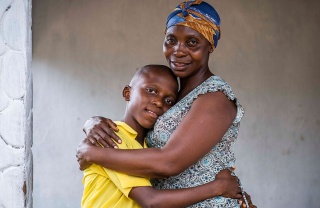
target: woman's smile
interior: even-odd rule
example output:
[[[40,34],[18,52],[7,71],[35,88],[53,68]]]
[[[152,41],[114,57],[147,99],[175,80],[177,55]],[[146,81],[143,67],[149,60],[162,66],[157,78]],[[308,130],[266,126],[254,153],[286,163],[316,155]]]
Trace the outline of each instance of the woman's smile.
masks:
[[[188,67],[191,63],[176,61],[170,61],[171,64],[170,65],[171,69],[179,71],[184,70]]]

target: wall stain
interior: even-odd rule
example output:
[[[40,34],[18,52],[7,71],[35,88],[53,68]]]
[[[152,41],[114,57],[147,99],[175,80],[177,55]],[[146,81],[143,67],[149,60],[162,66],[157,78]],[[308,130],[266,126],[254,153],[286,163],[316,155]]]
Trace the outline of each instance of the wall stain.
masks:
[[[282,151],[282,155],[290,155],[291,153],[290,149],[287,149]]]
[[[11,9],[11,5],[9,5],[6,9],[5,11],[7,11]]]
[[[26,195],[27,191],[26,185],[26,181],[24,181],[23,188],[22,187],[24,195]]]

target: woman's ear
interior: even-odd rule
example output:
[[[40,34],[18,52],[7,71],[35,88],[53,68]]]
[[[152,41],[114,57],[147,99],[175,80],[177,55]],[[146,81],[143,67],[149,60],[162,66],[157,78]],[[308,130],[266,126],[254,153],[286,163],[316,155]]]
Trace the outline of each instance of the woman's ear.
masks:
[[[210,46],[209,53],[212,53],[214,50],[212,46]]]
[[[130,101],[130,95],[131,87],[128,85],[126,85],[123,90],[122,94],[125,99],[125,101]]]

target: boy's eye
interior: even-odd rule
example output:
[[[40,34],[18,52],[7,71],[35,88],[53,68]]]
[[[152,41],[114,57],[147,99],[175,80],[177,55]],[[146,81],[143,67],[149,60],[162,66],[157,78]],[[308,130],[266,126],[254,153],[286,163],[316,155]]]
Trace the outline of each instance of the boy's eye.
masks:
[[[174,101],[168,98],[166,98],[165,101],[167,104],[172,105],[174,104]]]
[[[146,88],[146,91],[149,93],[156,93],[155,89],[151,88]]]

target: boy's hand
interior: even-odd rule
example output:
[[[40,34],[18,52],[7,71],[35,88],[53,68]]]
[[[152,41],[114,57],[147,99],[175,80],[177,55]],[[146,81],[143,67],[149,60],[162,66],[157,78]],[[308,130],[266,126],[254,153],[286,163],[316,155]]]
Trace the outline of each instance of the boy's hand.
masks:
[[[242,197],[241,190],[238,182],[238,178],[236,176],[232,176],[231,173],[231,171],[227,169],[223,169],[225,170],[222,170],[216,175],[215,180],[216,181],[220,183],[220,187],[221,192],[219,195],[223,196],[228,198],[239,199]]]
[[[247,201],[249,205],[249,208],[257,208],[257,206],[253,205],[250,195],[248,195],[245,191],[245,194]],[[241,208],[248,208],[244,202],[244,198],[242,197],[239,201],[240,205],[241,203]]]
[[[83,130],[87,136],[87,139],[94,145],[98,146],[109,147],[118,148],[114,140],[118,142],[116,143],[120,143],[122,142],[120,138],[114,133],[114,131],[118,131],[117,125],[110,119],[102,117],[96,116],[95,117],[91,117],[89,120],[88,119],[84,125]]]
[[[221,196],[222,196],[235,199],[239,199],[239,203],[241,208],[258,208],[252,203],[251,198],[245,191],[245,194],[249,207],[246,207],[246,203],[245,205],[244,200],[239,184],[238,179],[236,176],[232,176],[230,170],[225,169],[225,170],[220,171],[216,176],[215,181],[219,182],[221,185]],[[234,167],[230,168],[233,170],[236,168]]]

